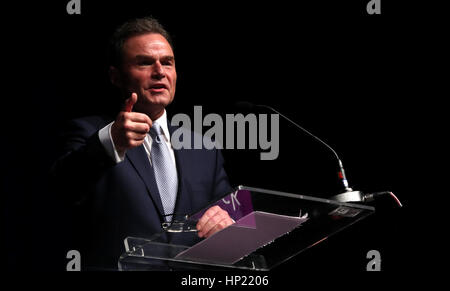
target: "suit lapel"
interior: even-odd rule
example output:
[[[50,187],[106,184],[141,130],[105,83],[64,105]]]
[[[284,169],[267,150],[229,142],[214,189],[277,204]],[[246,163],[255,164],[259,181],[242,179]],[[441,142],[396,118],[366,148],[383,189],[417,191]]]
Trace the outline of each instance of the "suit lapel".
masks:
[[[154,173],[149,161],[148,162],[148,157],[143,146],[140,146],[127,151],[126,155],[130,162],[138,173],[144,182],[149,193],[161,217],[163,218],[164,212],[160,195],[157,184],[155,178]]]

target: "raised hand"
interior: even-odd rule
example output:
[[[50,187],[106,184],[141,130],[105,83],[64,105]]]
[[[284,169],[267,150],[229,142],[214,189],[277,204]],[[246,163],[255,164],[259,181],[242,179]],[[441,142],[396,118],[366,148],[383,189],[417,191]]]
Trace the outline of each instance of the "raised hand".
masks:
[[[122,111],[117,115],[116,119],[111,128],[111,135],[116,149],[119,155],[123,156],[127,150],[139,146],[143,144],[144,140],[152,125],[152,120],[145,114],[136,112],[132,112],[134,104],[136,103],[138,98],[136,93],[132,93],[130,98],[125,101],[125,105]]]

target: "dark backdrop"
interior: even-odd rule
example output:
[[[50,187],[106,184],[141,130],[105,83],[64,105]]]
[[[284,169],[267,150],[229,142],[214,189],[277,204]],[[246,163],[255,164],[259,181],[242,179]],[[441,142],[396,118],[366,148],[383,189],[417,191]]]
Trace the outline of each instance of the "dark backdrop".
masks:
[[[367,15],[364,1],[301,2],[297,5],[280,2],[221,2],[211,4],[188,1],[184,4],[157,4],[152,1],[122,1],[118,4],[107,1],[82,1],[82,15],[68,15],[65,8],[67,0],[55,5],[41,2],[4,10],[13,16],[5,25],[5,62],[9,63],[4,113],[4,136],[3,149],[5,172],[2,176],[3,214],[6,228],[7,259],[3,266],[12,269],[65,270],[67,250],[71,249],[70,230],[70,215],[61,203],[61,197],[47,189],[47,173],[57,153],[58,131],[65,120],[80,116],[112,111],[113,107],[107,105],[112,93],[107,75],[106,50],[107,40],[116,26],[129,18],[151,15],[159,19],[174,37],[178,79],[176,101],[167,109],[171,113],[182,112],[193,113],[193,105],[202,105],[204,113],[238,113],[232,106],[236,100],[245,100],[273,106],[327,142],[337,151],[344,163],[351,187],[366,192],[392,190],[406,207],[397,209],[393,200],[383,199],[376,203],[376,214],[300,255],[280,269],[292,270],[364,271],[367,263],[366,253],[373,248],[381,252],[383,269],[393,271],[412,268],[410,255],[412,232],[406,216],[414,199],[413,192],[408,187],[417,182],[410,147],[417,139],[416,132],[421,129],[416,113],[421,106],[420,101],[410,96],[425,90],[414,70],[421,61],[417,57],[417,33],[421,29],[407,13],[408,7],[393,7],[384,0],[382,15]],[[323,146],[282,120],[280,124],[280,155],[276,161],[259,161],[259,151],[225,150],[226,167],[232,183],[323,197],[329,197],[343,190],[336,177],[337,166],[333,155]]]

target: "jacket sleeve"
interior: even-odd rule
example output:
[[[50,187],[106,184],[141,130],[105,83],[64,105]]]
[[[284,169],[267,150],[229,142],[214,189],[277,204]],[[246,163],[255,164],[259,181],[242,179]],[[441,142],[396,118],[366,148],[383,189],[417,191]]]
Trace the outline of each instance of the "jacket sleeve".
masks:
[[[62,146],[62,150],[60,155],[53,165],[50,173],[52,185],[60,191],[69,194],[71,201],[83,200],[82,193],[86,193],[91,186],[109,169],[115,165],[115,161],[109,156],[100,141],[98,135],[98,131],[104,124],[103,119],[94,117],[81,119],[70,121],[64,130],[61,138]]]
[[[214,187],[214,197],[218,199],[227,194],[231,193],[233,190],[232,186],[230,185],[228,177],[226,172],[224,168],[224,160],[221,151],[217,149],[216,152],[216,163]]]

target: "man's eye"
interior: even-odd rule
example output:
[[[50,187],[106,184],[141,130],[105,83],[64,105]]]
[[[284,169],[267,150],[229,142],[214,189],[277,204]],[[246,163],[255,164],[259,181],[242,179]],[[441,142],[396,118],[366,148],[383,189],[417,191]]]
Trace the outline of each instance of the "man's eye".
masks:
[[[142,61],[144,62],[138,62],[138,65],[141,66],[148,66],[152,65],[152,63],[147,61]]]

